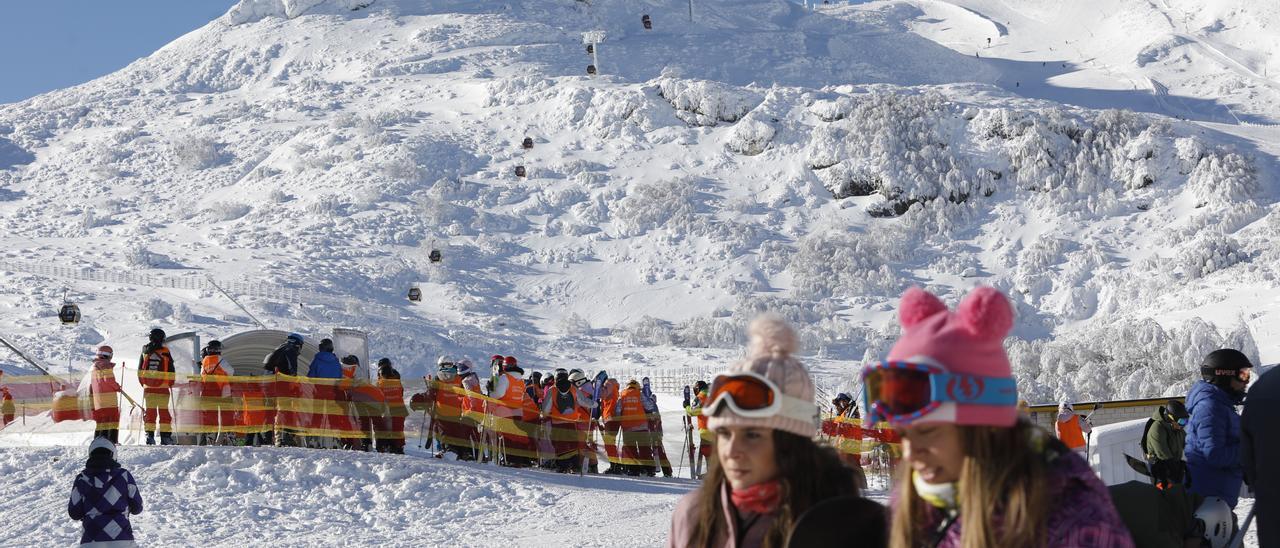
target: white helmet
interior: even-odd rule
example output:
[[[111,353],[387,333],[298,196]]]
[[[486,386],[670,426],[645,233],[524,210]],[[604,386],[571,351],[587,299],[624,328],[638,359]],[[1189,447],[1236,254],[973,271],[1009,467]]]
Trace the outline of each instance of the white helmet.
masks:
[[[106,449],[111,453],[113,457],[115,456],[116,448],[114,444],[109,440],[103,437],[94,438],[89,447],[89,453],[91,454],[98,449]]]
[[[457,362],[457,371],[460,376],[465,376],[474,373],[474,366],[470,359],[464,358]]]
[[[585,375],[582,371],[578,369],[574,369],[569,373],[568,379],[571,383],[578,384],[586,382],[588,380]]]
[[[448,355],[443,355],[439,357],[437,362],[437,366],[442,366],[448,364],[452,364],[456,363],[452,357]]]
[[[1215,496],[1208,496],[1195,512],[1194,518],[1203,522],[1205,528],[1203,538],[1207,540],[1212,548],[1225,548],[1233,537],[1234,520],[1232,511],[1228,504],[1220,498]]]

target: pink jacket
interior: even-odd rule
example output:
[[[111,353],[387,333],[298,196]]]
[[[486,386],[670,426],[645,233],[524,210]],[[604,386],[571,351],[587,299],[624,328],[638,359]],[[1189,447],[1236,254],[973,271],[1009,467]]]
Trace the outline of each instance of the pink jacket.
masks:
[[[716,548],[758,548],[763,546],[765,537],[773,523],[776,514],[750,515],[742,515],[742,522],[747,525],[746,531],[739,531],[737,521],[727,486],[722,485],[720,492],[722,507],[725,513],[724,520],[729,525],[727,531],[722,529],[716,532],[710,546]],[[678,503],[672,517],[672,524],[667,544],[667,548],[703,548],[688,546],[687,541],[693,527],[692,515],[698,503],[697,498],[698,492],[694,491],[683,497]]]

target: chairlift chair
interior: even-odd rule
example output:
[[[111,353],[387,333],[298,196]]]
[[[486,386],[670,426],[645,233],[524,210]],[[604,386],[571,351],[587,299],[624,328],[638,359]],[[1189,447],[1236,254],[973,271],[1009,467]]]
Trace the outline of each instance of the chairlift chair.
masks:
[[[71,325],[78,324],[81,318],[81,313],[77,305],[66,301],[62,306],[58,314],[59,319],[63,325]]]
[[[420,302],[422,298],[421,292],[420,288],[415,286],[410,288],[408,292],[408,299],[413,302]]]

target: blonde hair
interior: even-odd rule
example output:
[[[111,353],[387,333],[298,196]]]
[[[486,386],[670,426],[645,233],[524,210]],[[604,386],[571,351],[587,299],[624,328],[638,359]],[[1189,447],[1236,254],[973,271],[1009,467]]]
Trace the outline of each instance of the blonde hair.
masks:
[[[1014,427],[960,426],[961,446],[964,455],[957,492],[957,502],[960,509],[959,521],[963,524],[960,542],[961,548],[1031,548],[1045,545],[1045,533],[1050,507],[1049,494],[1046,488],[1049,464],[1043,456],[1042,439],[1035,427],[1023,416]],[[901,466],[898,475],[899,502],[892,511],[890,542],[891,548],[912,548],[935,545],[938,539],[931,538],[929,507],[917,494],[911,482],[911,466]]]

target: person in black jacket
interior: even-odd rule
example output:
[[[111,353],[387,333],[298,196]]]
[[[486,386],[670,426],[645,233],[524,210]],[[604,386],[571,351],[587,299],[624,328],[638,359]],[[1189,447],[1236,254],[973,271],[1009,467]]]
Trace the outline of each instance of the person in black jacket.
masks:
[[[296,420],[296,410],[280,406],[281,398],[288,398],[291,402],[297,395],[297,384],[277,378],[277,382],[273,383],[269,393],[275,402],[275,426],[272,435],[275,446],[295,446],[299,445],[293,428],[289,428],[287,424]],[[264,358],[264,370],[279,375],[296,376],[298,369],[298,358],[303,345],[303,337],[296,333],[291,333],[284,343]]]
[[[1280,547],[1280,473],[1276,472],[1280,460],[1280,426],[1275,419],[1280,416],[1280,373],[1272,371],[1261,376],[1249,390],[1241,420],[1242,430],[1242,463],[1246,480],[1255,495],[1254,509],[1260,547]]]
[[[298,368],[298,358],[303,345],[304,338],[296,333],[291,333],[283,344],[270,353],[264,360],[264,369],[268,372],[285,375],[296,376]]]

